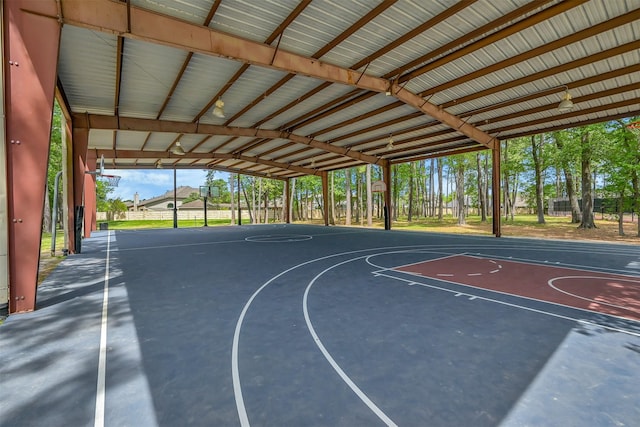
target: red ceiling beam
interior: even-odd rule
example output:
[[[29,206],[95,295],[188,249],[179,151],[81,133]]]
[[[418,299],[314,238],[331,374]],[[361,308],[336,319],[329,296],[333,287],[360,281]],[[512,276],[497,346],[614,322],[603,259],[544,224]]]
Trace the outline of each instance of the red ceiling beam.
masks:
[[[96,0],[89,2],[82,0],[65,0],[62,4],[63,14],[65,23],[113,33],[124,36],[195,52],[232,59],[246,63],[313,77],[329,82],[340,83],[379,93],[387,92],[392,85],[390,81],[293,53],[263,44],[176,19],[140,8],[131,6],[129,17],[127,6],[120,3],[106,0]],[[494,138],[469,125],[460,126],[461,120],[455,116],[403,89],[399,98],[427,114],[436,113],[433,117],[473,139],[485,145]],[[57,15],[51,18],[61,19]]]

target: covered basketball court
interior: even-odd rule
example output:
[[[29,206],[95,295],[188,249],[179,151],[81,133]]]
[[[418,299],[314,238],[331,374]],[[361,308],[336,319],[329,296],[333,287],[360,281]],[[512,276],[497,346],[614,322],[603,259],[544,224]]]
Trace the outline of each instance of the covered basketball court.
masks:
[[[336,227],[279,224],[181,229],[94,232],[79,255],[67,257],[39,289],[37,311],[8,318],[0,333],[0,373],[4,398],[0,400],[0,425],[263,426],[343,426],[404,425],[457,426],[635,425],[640,419],[637,385],[640,380],[640,248],[629,245],[467,236]]]
[[[0,329],[0,425],[347,425],[635,425],[640,418],[637,400],[640,342],[639,250],[637,246],[460,236],[289,224],[272,225],[135,231],[95,231],[95,173],[102,158],[109,169],[162,167],[212,169],[284,180],[312,174],[321,177],[326,207],[329,171],[368,164],[379,166],[389,189],[393,164],[480,150],[493,151],[493,235],[499,236],[499,140],[639,115],[640,3],[636,0],[377,1],[373,2],[200,0],[10,0],[2,2],[3,90],[3,203],[2,276],[10,315]],[[64,111],[66,213],[71,253],[40,287],[36,286],[51,114],[55,97]],[[385,205],[392,210],[390,191],[385,192]]]
[[[72,254],[81,252],[82,239],[96,229],[95,173],[102,158],[107,168],[182,168],[213,169],[283,180],[288,190],[290,179],[308,174],[321,177],[325,207],[328,203],[327,172],[367,164],[379,166],[388,188],[393,164],[479,150],[493,151],[493,233],[499,237],[499,140],[638,115],[640,61],[639,6],[638,0],[506,0],[495,3],[489,0],[421,2],[402,0],[355,2],[287,0],[259,3],[242,0],[91,0],[11,0],[2,3],[4,149],[0,154],[7,184],[0,190],[7,202],[0,207],[8,223],[3,236],[1,299],[7,298],[11,314],[35,309],[36,284],[52,108],[55,96],[65,113],[64,214]],[[392,211],[390,191],[384,193],[387,212]]]

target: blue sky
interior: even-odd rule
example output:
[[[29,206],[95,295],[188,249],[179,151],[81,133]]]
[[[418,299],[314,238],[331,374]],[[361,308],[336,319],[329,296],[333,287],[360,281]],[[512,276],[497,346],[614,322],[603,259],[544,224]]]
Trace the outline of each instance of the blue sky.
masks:
[[[113,192],[109,194],[108,198],[120,198],[123,200],[133,200],[134,195],[137,191],[141,200],[147,199],[161,195],[173,189],[173,169],[152,169],[148,170],[128,169],[120,169],[116,170],[105,170],[105,174],[121,176],[118,187],[115,187]],[[205,183],[206,179],[206,170],[184,170],[178,169],[176,172],[176,186],[190,186],[196,188]],[[226,179],[228,174],[221,172],[216,172],[214,179]]]

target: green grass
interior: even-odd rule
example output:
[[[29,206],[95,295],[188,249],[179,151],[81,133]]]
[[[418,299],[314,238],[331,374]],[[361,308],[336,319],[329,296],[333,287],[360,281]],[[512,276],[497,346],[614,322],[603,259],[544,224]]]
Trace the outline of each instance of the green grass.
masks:
[[[52,237],[51,233],[42,233],[41,240],[41,252],[50,253],[52,240]],[[64,246],[64,233],[61,229],[56,232],[56,252],[61,250]]]

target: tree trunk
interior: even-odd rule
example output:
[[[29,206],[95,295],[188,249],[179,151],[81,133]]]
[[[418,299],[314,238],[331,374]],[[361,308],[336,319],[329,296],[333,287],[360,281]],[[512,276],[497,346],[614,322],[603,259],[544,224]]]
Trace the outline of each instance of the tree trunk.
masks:
[[[409,187],[408,214],[407,218],[408,222],[412,221],[413,206],[414,192],[414,173],[415,169],[414,167],[415,163],[412,162],[410,165]]]
[[[456,189],[458,209],[458,225],[466,225],[465,214],[465,200],[464,181],[464,177],[465,169],[464,165],[461,161],[456,170]]]
[[[579,224],[582,220],[582,214],[580,208],[573,174],[567,168],[563,168],[564,172],[567,192],[567,195],[570,201],[572,217],[571,223]]]
[[[581,155],[582,173],[582,220],[578,228],[589,229],[596,228],[593,211],[592,182],[591,164],[592,150],[589,132],[585,131],[582,135],[582,151]]]
[[[479,208],[481,219],[483,223],[487,221],[487,215],[486,202],[484,188],[484,181],[487,177],[483,174],[483,170],[481,164],[481,154],[477,152],[476,157],[477,172],[478,180],[477,178],[478,194]]]
[[[538,220],[537,221],[538,224],[545,224],[544,211],[544,190],[542,182],[542,160],[541,158],[542,154],[543,134],[541,134],[539,144],[537,144],[535,135],[531,135],[532,153],[534,163],[536,198],[536,207]]]
[[[249,208],[250,203],[245,189],[241,182],[240,184],[240,189],[238,189],[239,192],[241,189],[245,199],[245,201],[247,205],[250,218],[250,223],[252,223],[253,225],[254,219],[253,213],[251,208]]]
[[[429,200],[428,204],[429,208],[428,216],[433,217],[435,216],[436,208],[435,209],[436,204],[435,202],[436,198],[435,187],[435,177],[436,171],[435,162],[435,158],[432,158],[430,162],[429,173]]]
[[[393,192],[392,194],[394,202],[392,208],[391,206],[392,218],[393,220],[397,221],[398,217],[398,213],[400,205],[399,194],[399,182],[398,165],[393,165],[393,171],[392,175],[393,183]]]
[[[269,191],[265,191],[264,198],[264,223],[267,224],[268,224],[269,220]]]
[[[577,224],[581,222],[582,218],[578,200],[576,192],[576,187],[573,174],[569,167],[569,163],[565,160],[561,160],[561,165],[562,169],[565,179],[567,195],[570,201],[571,208],[572,218],[571,222]],[[563,149],[564,145],[558,138],[554,133],[554,137],[556,145],[559,150]]]
[[[45,187],[44,210],[43,212],[42,231],[50,234],[51,230],[51,209],[49,196],[49,192],[48,179]]]
[[[293,217],[295,213],[294,210],[294,204],[296,192],[296,180],[294,177],[291,181],[291,188],[289,212],[292,217]],[[291,218],[292,221],[295,221],[296,218]]]
[[[346,210],[345,225],[351,225],[351,214],[352,216],[351,207],[352,200],[351,195],[351,170],[346,168],[345,173],[345,180]]]
[[[254,192],[254,200],[256,211],[256,223],[260,223],[262,218],[263,218],[263,214],[261,214],[261,206],[260,208],[261,203],[260,202],[262,198],[263,188],[263,180],[262,178],[258,178],[258,187],[257,198]]]
[[[230,199],[231,203],[230,205],[231,211],[231,225],[235,225],[236,223],[235,201],[234,192],[234,182],[235,178],[234,174],[229,174]]]
[[[620,195],[618,206],[618,230],[619,236],[623,236],[625,235],[624,230],[623,224],[624,224],[623,220],[624,214],[624,191],[622,191]]]
[[[330,174],[331,179],[330,182],[330,186],[331,190],[330,193],[330,204],[331,208],[329,211],[329,221],[331,225],[335,225],[335,194],[334,175],[335,171],[331,171]]]

